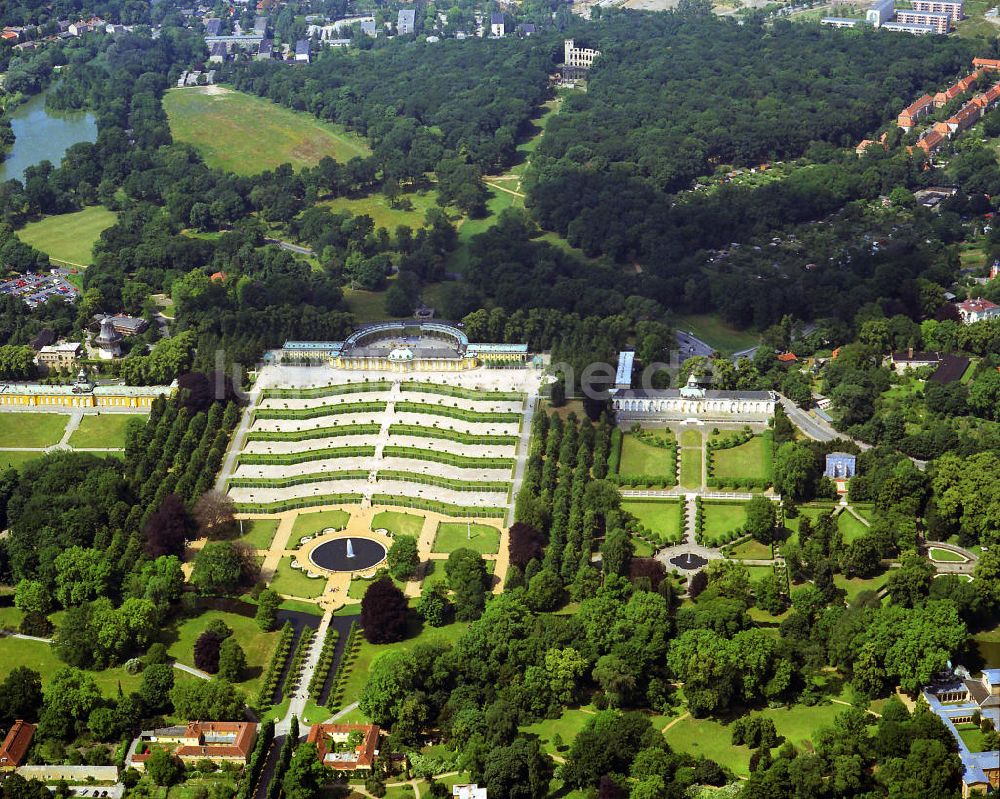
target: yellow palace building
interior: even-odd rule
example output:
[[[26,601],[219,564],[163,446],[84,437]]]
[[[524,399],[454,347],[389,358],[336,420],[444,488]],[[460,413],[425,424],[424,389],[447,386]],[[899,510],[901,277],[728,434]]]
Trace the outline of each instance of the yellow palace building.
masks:
[[[177,385],[158,386],[96,385],[90,381],[85,372],[81,372],[74,385],[49,385],[33,383],[0,383],[0,409],[60,409],[87,408],[148,410],[155,398],[172,394]]]

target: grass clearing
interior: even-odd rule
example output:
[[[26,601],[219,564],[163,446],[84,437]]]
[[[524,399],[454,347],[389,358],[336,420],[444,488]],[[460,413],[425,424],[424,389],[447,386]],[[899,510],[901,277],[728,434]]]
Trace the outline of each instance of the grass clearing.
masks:
[[[395,535],[408,535],[419,538],[425,519],[423,516],[396,511],[383,511],[373,515],[371,526],[373,530],[385,528]]]
[[[494,526],[481,524],[449,523],[439,523],[432,547],[432,552],[451,553],[458,549],[470,549],[481,554],[496,554],[499,550],[500,530]]]
[[[751,538],[735,546],[730,553],[730,557],[738,559],[771,559],[771,547]]]
[[[280,636],[278,631],[268,633],[261,631],[253,618],[217,610],[206,610],[197,616],[181,620],[177,626],[166,633],[167,639],[172,641],[168,647],[168,653],[180,663],[194,666],[193,651],[195,641],[211,622],[217,619],[222,621],[233,630],[233,634],[246,654],[247,666],[243,681],[236,684],[252,698],[259,689],[259,682]]]
[[[268,585],[271,589],[285,596],[296,597],[308,599],[319,596],[325,588],[326,582],[325,577],[309,578],[303,570],[291,569],[291,557],[283,557],[280,561],[274,575]]]
[[[675,466],[672,450],[647,443],[627,432],[623,438],[622,452],[619,471],[619,475],[640,477],[645,476],[653,477],[668,476],[673,483]],[[669,436],[669,431],[665,431]]]
[[[966,558],[959,554],[949,550],[933,547],[929,549],[928,554],[932,561],[945,562],[965,562]]]
[[[718,316],[711,314],[696,314],[692,315],[679,315],[675,317],[677,327],[695,336],[721,352],[734,352],[753,347],[757,345],[759,341],[758,336],[752,332],[739,330],[727,324]]]
[[[68,415],[49,413],[36,413],[32,412],[16,413],[0,413],[0,447],[44,448],[58,443],[64,432],[69,419]]]
[[[966,745],[970,752],[976,753],[985,751],[984,734],[977,725],[967,723],[956,726],[956,728],[962,740]]]
[[[86,448],[114,448],[123,449],[125,445],[125,433],[128,422],[133,419],[145,419],[145,415],[137,414],[100,414],[83,416],[79,426],[71,435],[68,442],[71,447]]]
[[[329,510],[298,514],[292,527],[292,540],[297,536],[317,533],[327,528],[342,529],[347,526],[350,516],[347,511],[339,510]]]
[[[700,488],[702,484],[702,454],[701,450],[695,449],[680,449],[680,483],[683,488],[690,489]]]
[[[277,531],[279,524],[277,519],[256,519],[252,520],[243,520],[244,535],[239,539],[257,550],[268,549]]]
[[[844,589],[847,593],[846,598],[849,603],[853,602],[859,594],[865,591],[873,591],[877,592],[884,587],[886,580],[886,575],[881,575],[871,579],[853,578],[847,578],[841,574],[835,574],[834,581],[836,587]]]
[[[548,755],[565,754],[576,737],[593,717],[595,712],[591,709],[573,708],[564,710],[558,719],[546,719],[537,723],[520,727],[520,731],[529,735],[537,736],[542,747]],[[557,734],[562,740],[562,744],[558,749],[552,740]]]
[[[294,111],[261,98],[215,86],[172,89],[164,94],[163,103],[174,140],[194,145],[209,166],[242,175],[254,175],[288,162],[296,169],[317,164],[325,155],[343,163],[354,157],[364,157],[372,153],[363,138],[341,127],[321,121],[309,114]]]
[[[52,259],[65,265],[85,267],[93,262],[93,247],[103,231],[116,223],[117,215],[103,206],[90,206],[78,212],[48,216],[24,226],[17,234],[21,241],[47,254]]]
[[[43,452],[21,451],[0,451],[0,472],[13,468],[19,471],[23,469],[26,464],[43,456]]]
[[[755,436],[748,441],[736,447],[714,450],[712,454],[713,476],[720,479],[733,478],[752,478],[757,479],[770,478],[772,471],[771,465],[772,458],[768,442],[761,436]]]
[[[702,510],[704,522],[703,530],[706,537],[713,538],[740,528],[746,521],[746,503],[738,503],[714,502],[709,500],[704,500],[702,504]]]
[[[837,519],[838,528],[841,534],[844,544],[848,544],[866,534],[869,528],[862,522],[850,513],[842,510]]]
[[[0,637],[0,679],[4,679],[15,667],[25,666],[40,673],[44,687],[59,669],[67,666],[57,656],[51,645],[40,641]],[[108,698],[116,698],[119,682],[125,694],[137,690],[141,681],[141,674],[130,675],[121,668],[114,668],[101,671],[87,671],[88,676],[93,677],[103,695]]]
[[[703,437],[700,431],[691,429],[681,430],[680,441],[681,447],[701,447],[703,442]]]
[[[407,225],[415,230],[424,227],[425,213],[432,208],[438,208],[436,190],[423,190],[401,195],[395,207],[391,206],[388,200],[381,192],[361,197],[340,197],[319,203],[321,206],[329,208],[334,212],[347,212],[354,216],[368,215],[373,221],[376,229],[384,226],[391,234],[398,225]],[[407,200],[410,207],[399,207],[406,204]]]
[[[653,501],[624,501],[621,505],[622,510],[634,515],[640,524],[657,534],[662,538],[677,536],[680,532],[680,501],[668,500],[655,500]]]

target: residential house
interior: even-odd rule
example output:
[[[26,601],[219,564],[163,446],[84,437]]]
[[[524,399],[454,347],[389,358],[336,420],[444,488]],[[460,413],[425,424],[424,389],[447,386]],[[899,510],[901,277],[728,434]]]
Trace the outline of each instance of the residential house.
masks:
[[[963,768],[961,792],[964,799],[974,795],[983,795],[1000,790],[1000,749],[984,752],[972,752],[962,737],[957,725],[972,723],[979,718],[988,719],[993,722],[995,728],[1000,728],[1000,669],[985,669],[979,678],[972,678],[968,671],[961,667],[956,667],[952,672],[942,675],[940,679],[923,690],[922,695],[931,710],[938,716],[955,739]]]
[[[921,352],[910,348],[905,352],[892,352],[889,358],[890,363],[895,373],[901,375],[912,369],[931,367],[935,367],[941,362],[941,356],[939,352]]]
[[[78,343],[64,343],[44,346],[40,349],[35,359],[38,366],[47,371],[53,369],[61,369],[73,366],[82,353],[82,346]]]
[[[255,16],[253,28],[255,34],[262,37],[266,35],[268,24],[268,18],[265,16]]]
[[[529,37],[533,35],[537,32],[536,26],[532,23],[520,23],[517,27],[516,31],[519,36],[524,37]]]
[[[397,24],[397,31],[398,35],[407,35],[415,33],[415,9],[402,9],[398,11]]]
[[[960,22],[963,18],[963,4],[962,0],[912,0],[911,5],[914,11],[924,12],[947,15],[952,22]]]
[[[125,336],[129,336],[141,334],[148,328],[149,324],[146,319],[139,317],[134,317],[124,314],[118,314],[111,317],[112,323],[115,330]]]
[[[776,359],[781,366],[788,367],[798,362],[797,356],[792,352],[784,352],[776,356]]]
[[[222,42],[214,42],[211,46],[209,52],[210,52],[208,60],[211,63],[220,63],[225,61],[228,55],[228,50],[226,44]]]
[[[306,741],[316,746],[319,759],[324,766],[340,771],[370,770],[379,751],[380,727],[373,725],[347,724],[316,724],[311,727]],[[355,741],[355,746],[349,745]]]
[[[934,97],[934,104],[936,108],[942,107],[971,89],[980,74],[978,69],[971,73],[943,91],[936,93]],[[939,16],[946,18],[944,14]]]
[[[994,319],[1000,317],[1000,306],[988,300],[981,298],[968,299],[956,304],[957,311],[963,324],[972,324],[983,321]]]
[[[207,18],[203,20],[206,36],[217,36],[221,35],[222,24],[222,20],[218,18]]]
[[[493,37],[499,38],[504,36],[506,31],[505,26],[505,21],[503,13],[499,11],[492,11],[490,19],[490,35]]]
[[[150,755],[150,746],[170,749],[182,762],[190,763],[206,759],[218,764],[226,762],[246,765],[252,752],[257,733],[257,724],[250,722],[209,722],[193,721],[184,726],[162,728],[140,732],[139,747],[144,750],[132,756],[131,765],[142,772]]]
[[[0,40],[12,44],[17,43],[20,39],[20,32],[10,28],[5,28],[0,34]]]
[[[310,41],[303,39],[296,42],[294,54],[294,60],[298,62],[310,63]]]
[[[263,39],[260,44],[256,56],[256,60],[269,60],[273,58],[273,42],[269,39]]]
[[[5,772],[13,771],[24,762],[35,732],[35,726],[22,720],[16,720],[7,733],[0,747],[0,771]]]
[[[994,59],[975,57],[972,62],[974,67],[981,69],[1000,70],[1000,59]]]
[[[951,21],[949,15],[901,9],[896,12],[896,25],[913,26],[923,29],[928,27],[932,33],[945,34],[951,29]],[[889,28],[890,23],[882,27]]]
[[[906,132],[910,131],[921,118],[930,114],[934,107],[934,98],[929,95],[925,94],[901,112],[897,119],[897,125]]]

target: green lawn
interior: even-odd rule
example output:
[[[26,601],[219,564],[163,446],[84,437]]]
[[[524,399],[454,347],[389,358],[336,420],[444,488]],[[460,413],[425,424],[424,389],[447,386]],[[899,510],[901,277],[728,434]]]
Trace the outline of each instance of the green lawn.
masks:
[[[23,612],[11,605],[0,607],[0,629],[11,630],[16,632],[23,618]]]
[[[279,526],[279,521],[275,519],[256,519],[254,520],[243,520],[244,535],[240,539],[255,549],[268,549]]]
[[[680,443],[682,447],[698,447],[702,446],[703,440],[702,434],[700,431],[691,429],[681,430]]]
[[[419,643],[438,641],[453,643],[468,629],[468,622],[454,622],[442,628],[422,627],[411,617],[411,625],[408,631],[409,637],[398,643],[376,645],[368,642],[362,636],[358,655],[350,666],[340,707],[346,706],[357,700],[367,680],[371,664],[378,655],[391,649],[400,649],[409,650]]]
[[[729,557],[740,559],[767,559],[771,558],[771,547],[751,538],[735,546],[731,552]]]
[[[39,452],[0,451],[0,473],[10,468],[14,468],[20,470],[29,462],[42,457],[43,453]]]
[[[699,315],[679,315],[675,317],[675,323],[678,328],[686,332],[690,332],[714,348],[722,352],[734,352],[755,346],[759,340],[757,335],[751,332],[738,330],[722,321],[718,316],[709,314]]]
[[[145,415],[135,414],[100,414],[100,415],[84,415],[79,426],[71,435],[68,442],[71,447],[92,448],[125,448],[125,429],[129,421],[133,419],[146,419]]]
[[[280,560],[274,576],[269,585],[271,589],[283,595],[304,598],[313,598],[319,596],[324,590],[327,580],[323,577],[312,579],[306,576],[302,570],[291,569],[291,557],[285,557]]]
[[[847,511],[842,511],[837,518],[838,528],[841,533],[844,544],[847,544],[864,535],[868,532],[868,527]]]
[[[436,190],[422,191],[401,195],[396,207],[391,207],[386,197],[380,193],[358,198],[339,197],[332,200],[321,202],[320,205],[327,207],[336,212],[346,211],[355,216],[367,215],[374,221],[375,228],[384,227],[392,234],[398,225],[405,225],[415,229],[423,227],[425,214],[431,208],[438,208]],[[408,202],[411,208],[400,207]]]
[[[4,679],[16,666],[25,666],[39,672],[44,686],[55,672],[66,665],[56,655],[50,644],[36,641],[4,637],[0,637],[0,679]],[[141,675],[129,675],[121,668],[113,668],[100,671],[88,672],[94,679],[104,696],[113,698],[117,696],[119,682],[125,694],[136,690],[141,682]]]
[[[382,511],[373,516],[371,526],[373,530],[383,528],[387,529],[394,535],[404,534],[419,537],[425,520],[424,516],[395,511]]]
[[[54,260],[72,266],[85,267],[93,262],[92,249],[103,231],[115,224],[118,215],[102,206],[91,206],[76,212],[45,217],[38,221],[29,223],[17,232],[18,237],[25,243],[45,253]]]
[[[689,717],[675,724],[664,734],[671,747],[676,750],[707,757],[731,769],[739,776],[746,776],[749,772],[750,750],[744,746],[734,747],[731,743],[731,725],[712,719],[696,719]],[[809,707],[798,705],[787,708],[771,708],[763,710],[761,714],[773,719],[778,734],[801,750],[805,748],[819,729],[830,726],[837,715],[848,708],[840,705],[828,704]]]
[[[839,588],[845,589],[847,593],[846,598],[849,603],[853,601],[861,592],[870,590],[877,592],[885,585],[886,579],[886,575],[881,575],[871,579],[853,578],[847,578],[840,574],[834,575],[834,583]]]
[[[957,725],[957,729],[961,738],[972,753],[985,751],[984,740],[984,734],[977,725],[969,723],[965,724]]]
[[[432,548],[433,552],[450,553],[461,548],[471,549],[482,554],[496,554],[499,549],[500,530],[494,526],[481,524],[449,523],[439,523]]]
[[[165,631],[164,642],[169,642],[168,651],[179,663],[194,666],[193,648],[197,638],[213,620],[219,619],[232,629],[234,635],[246,654],[247,668],[243,681],[238,684],[248,697],[253,698],[259,689],[260,678],[267,666],[280,635],[278,631],[266,633],[260,630],[253,618],[217,610],[207,610],[195,617],[182,620],[177,627]]]
[[[690,489],[699,488],[702,484],[702,454],[701,450],[695,449],[680,449],[680,483],[683,488]]]
[[[359,602],[363,599],[369,587],[375,582],[375,578],[367,580],[359,578],[356,578],[351,581],[348,592],[349,597]],[[406,583],[404,583],[392,578],[395,585],[402,590]]]
[[[965,558],[959,554],[948,550],[931,547],[928,553],[931,560],[942,562],[965,562]]]
[[[628,432],[623,438],[623,442],[619,473],[623,476],[643,476],[656,477],[667,476],[672,484],[675,478],[673,452],[669,449],[646,443]],[[663,432],[672,439],[672,435],[667,430]]]
[[[332,510],[328,511],[320,511],[300,514],[296,517],[292,531],[292,541],[297,536],[317,533],[327,528],[342,529],[347,526],[350,516],[347,511],[339,510]]]
[[[209,166],[243,175],[253,175],[289,162],[295,168],[315,165],[327,155],[343,163],[353,157],[365,157],[371,152],[363,138],[338,126],[323,122],[304,112],[297,112],[255,96],[212,86],[169,90],[164,96],[163,103],[174,141],[190,144],[196,148]]]
[[[704,522],[703,530],[706,537],[713,538],[740,528],[746,522],[746,512],[745,503],[734,503],[714,502],[710,500],[705,500],[702,505]]]
[[[770,478],[772,473],[771,462],[771,453],[769,443],[763,436],[755,436],[740,446],[724,449],[714,450],[712,454],[713,476],[719,478]]]
[[[58,443],[64,433],[69,417],[63,414],[24,412],[0,412],[0,447],[14,447],[37,448],[47,447]]]
[[[530,736],[535,735],[548,755],[560,754],[564,756],[570,745],[594,714],[592,709],[574,709],[564,709],[559,719],[547,719],[537,723],[520,727],[520,731]],[[558,750],[551,740],[557,735],[561,736],[563,743],[563,747]]]
[[[655,500],[649,501],[636,500],[632,501],[622,501],[621,509],[635,516],[640,524],[657,534],[662,538],[673,537],[680,533],[680,502],[673,500]]]

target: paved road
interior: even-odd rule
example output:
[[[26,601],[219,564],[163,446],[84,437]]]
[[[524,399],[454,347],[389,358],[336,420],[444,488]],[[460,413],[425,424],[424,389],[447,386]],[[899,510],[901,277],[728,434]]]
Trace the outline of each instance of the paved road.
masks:
[[[279,245],[278,246],[282,249],[295,253],[307,256],[314,256],[315,252],[310,248],[288,242],[283,240],[271,238],[265,238],[266,243]]]
[[[710,345],[696,337],[690,332],[675,330],[676,341],[679,351],[679,361],[683,361],[691,357],[698,356],[710,357],[714,351]]]
[[[514,507],[522,482],[527,460],[533,416],[534,416],[537,399],[533,393],[528,396],[526,409],[523,416],[521,436],[518,445],[511,495],[512,500],[509,506],[507,518],[507,526],[513,524]]]
[[[786,397],[779,395],[781,403],[790,420],[810,438],[820,441],[831,441],[837,439],[846,439],[846,437],[825,421],[803,410],[797,405]],[[857,441],[858,446],[864,450],[869,449],[870,445]]]
[[[261,391],[259,379],[249,394],[239,425],[232,435],[229,447],[222,467],[217,478],[215,488],[221,492],[225,492],[227,482],[236,468],[238,457],[245,444],[245,440]]]

